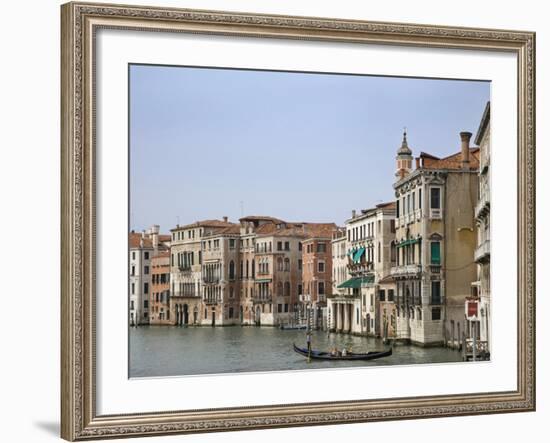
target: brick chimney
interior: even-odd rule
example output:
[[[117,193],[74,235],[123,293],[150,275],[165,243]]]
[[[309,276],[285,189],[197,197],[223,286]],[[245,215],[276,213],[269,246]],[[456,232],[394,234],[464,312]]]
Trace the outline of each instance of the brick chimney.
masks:
[[[228,221],[228,217],[227,216],[223,216],[223,221],[227,223]]]
[[[463,169],[469,169],[470,157],[469,159],[470,153],[470,140],[472,136],[472,132],[460,132],[461,143],[462,165]]]
[[[356,211],[354,208],[352,211],[352,218],[355,218],[356,216]]]

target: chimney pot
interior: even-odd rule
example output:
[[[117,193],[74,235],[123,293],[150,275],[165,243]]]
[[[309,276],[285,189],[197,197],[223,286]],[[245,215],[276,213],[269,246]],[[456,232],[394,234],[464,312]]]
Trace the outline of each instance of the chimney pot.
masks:
[[[472,136],[472,132],[460,132],[461,143],[461,147],[462,161],[463,168],[467,168],[469,166],[470,158],[469,160],[470,150],[470,140]]]
[[[356,216],[356,211],[354,208],[352,211],[352,218],[355,218]]]

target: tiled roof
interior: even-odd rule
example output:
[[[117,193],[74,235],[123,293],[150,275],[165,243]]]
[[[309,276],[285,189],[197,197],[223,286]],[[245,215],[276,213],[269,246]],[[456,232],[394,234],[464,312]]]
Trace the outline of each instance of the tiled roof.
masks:
[[[181,226],[177,226],[169,231],[175,231],[184,229],[188,229],[198,227],[225,227],[234,225],[235,224],[228,221],[214,219],[212,220],[203,220],[199,221],[189,224]]]
[[[394,201],[389,201],[391,202],[386,202],[376,205],[376,208],[395,208],[396,206],[396,202]]]
[[[240,234],[240,225],[236,224],[232,224],[232,225],[227,227],[216,229],[210,233],[208,233],[204,235],[205,237],[222,235],[235,234]]]
[[[140,248],[142,238],[142,234],[140,233],[131,232],[129,235],[129,240],[130,248],[137,249],[135,248]],[[151,238],[146,237],[144,238],[143,239],[143,247],[146,248],[151,248],[153,247]]]
[[[333,231],[337,227],[335,223],[313,223],[305,222],[301,223],[295,222],[284,222],[284,227],[279,228],[275,225],[264,225],[259,227],[256,231],[258,235],[282,237],[299,237],[303,238],[314,237],[331,237]]]
[[[421,151],[420,158],[422,159],[421,168],[426,169],[433,169],[462,170],[462,153],[460,152],[451,155],[443,158],[438,158],[432,155],[422,152]],[[479,150],[478,146],[470,149],[469,164],[469,170],[477,170],[479,167]]]
[[[239,221],[271,221],[275,223],[283,222],[283,220],[274,217],[268,216],[264,216],[250,215],[252,216],[248,216],[240,218]]]

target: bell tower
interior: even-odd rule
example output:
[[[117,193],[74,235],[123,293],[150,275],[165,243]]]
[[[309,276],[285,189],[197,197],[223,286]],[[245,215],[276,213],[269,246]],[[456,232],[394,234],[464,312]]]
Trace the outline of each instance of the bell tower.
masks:
[[[403,137],[401,147],[398,149],[396,159],[396,167],[397,165],[395,176],[396,180],[400,180],[409,174],[412,170],[412,151],[408,146],[406,128],[405,128],[403,133]]]

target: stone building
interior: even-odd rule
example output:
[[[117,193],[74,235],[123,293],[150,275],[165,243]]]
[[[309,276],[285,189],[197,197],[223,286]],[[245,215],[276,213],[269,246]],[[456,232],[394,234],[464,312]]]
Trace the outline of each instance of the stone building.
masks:
[[[309,321],[309,327],[317,329],[326,327],[325,321],[326,317],[327,298],[332,294],[332,236],[335,226],[330,226],[326,229],[322,230],[304,239],[301,244],[302,252],[301,263],[299,267],[302,271],[302,292],[300,293],[300,312],[305,314],[306,321]]]
[[[471,284],[476,278],[476,268],[473,258],[477,235],[474,220],[474,209],[477,199],[479,158],[479,149],[470,147],[471,133],[461,132],[461,152],[442,158],[423,153],[416,159],[414,171],[412,165],[412,154],[404,132],[402,144],[397,153],[397,171],[394,186],[396,201],[396,223],[397,259],[396,264],[391,270],[391,276],[396,280],[397,296],[397,338],[412,343],[425,346],[446,344],[458,347],[463,329],[465,300],[470,294]]]
[[[474,254],[474,258],[477,265],[477,280],[475,284],[475,297],[479,303],[479,315],[475,325],[478,329],[476,336],[481,342],[482,351],[487,350],[490,354],[491,324],[491,296],[490,273],[490,162],[491,155],[490,129],[490,105],[488,101],[474,142],[480,147],[479,160],[479,187],[478,202],[475,208],[475,215],[477,226],[477,246]],[[470,330],[468,336],[474,336]]]
[[[233,226],[225,217],[223,220],[205,220],[182,226],[178,226],[171,230],[172,242],[171,241],[170,274],[171,289],[170,300],[170,310],[173,324],[182,325],[190,325],[209,324],[208,310],[203,310],[202,265],[202,239],[211,235],[225,228]]]
[[[149,306],[151,290],[151,260],[154,254],[169,248],[170,236],[159,235],[159,225],[154,225],[149,230],[138,233],[131,231],[129,236],[129,324],[133,326],[149,324],[149,315],[150,311]]]
[[[204,313],[202,323],[213,326],[220,325],[242,324],[242,318],[240,310],[240,276],[239,272],[240,264],[240,228],[237,223],[230,226],[213,230],[202,236],[202,276],[201,280],[202,290],[203,309]]]
[[[337,286],[338,292],[336,296],[331,297],[329,313],[332,321],[330,329],[339,332],[369,335],[380,335],[382,328],[379,317],[380,295],[386,303],[386,295],[393,298],[394,289],[393,282],[384,278],[389,277],[394,251],[395,225],[395,206],[394,202],[380,204],[373,208],[360,211],[352,211],[352,216],[346,223],[347,273],[350,277]]]
[[[163,250],[153,255],[151,262],[151,288],[149,300],[149,319],[151,325],[165,325],[172,324],[170,313],[170,254],[169,250]]]

